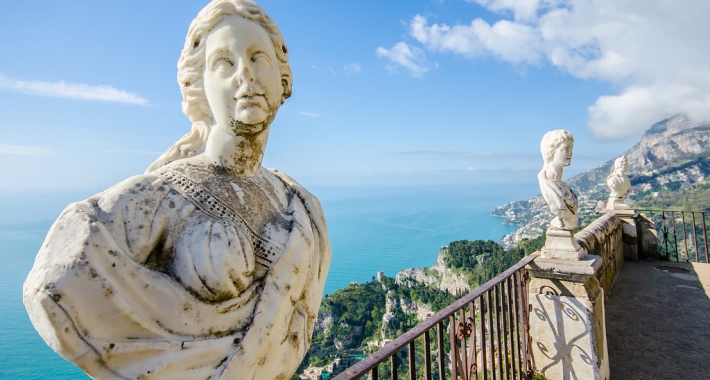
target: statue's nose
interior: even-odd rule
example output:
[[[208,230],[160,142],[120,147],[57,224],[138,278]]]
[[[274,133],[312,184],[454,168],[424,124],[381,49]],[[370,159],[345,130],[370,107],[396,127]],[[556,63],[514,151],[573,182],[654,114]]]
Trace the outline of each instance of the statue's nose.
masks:
[[[244,59],[239,59],[237,69],[235,73],[234,78],[235,84],[237,88],[245,84],[249,84],[254,82],[254,74],[253,70],[250,66],[249,61]]]

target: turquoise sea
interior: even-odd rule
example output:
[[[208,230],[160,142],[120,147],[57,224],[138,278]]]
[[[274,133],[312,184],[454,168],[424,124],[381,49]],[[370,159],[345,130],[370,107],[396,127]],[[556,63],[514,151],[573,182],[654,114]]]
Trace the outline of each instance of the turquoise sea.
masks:
[[[455,240],[491,239],[496,241],[514,228],[501,225],[501,219],[488,216],[492,209],[499,205],[535,194],[536,185],[508,186],[476,185],[439,187],[401,187],[315,188],[309,189],[319,197],[325,211],[333,253],[333,257],[325,292],[330,293],[353,282],[369,281],[380,270],[390,277],[403,268],[430,266],[435,262],[439,248]],[[21,293],[22,284],[33,263],[34,257],[53,221],[67,204],[91,196],[95,191],[65,191],[50,195],[39,193],[10,194],[0,195],[0,312],[0,379],[89,379],[86,375],[53,352],[35,332],[24,309]]]

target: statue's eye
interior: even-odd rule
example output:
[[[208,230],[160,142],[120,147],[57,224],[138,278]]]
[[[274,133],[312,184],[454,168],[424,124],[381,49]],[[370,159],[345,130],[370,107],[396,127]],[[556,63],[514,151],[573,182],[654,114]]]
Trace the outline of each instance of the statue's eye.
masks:
[[[268,57],[265,53],[259,52],[252,56],[251,61],[258,64],[265,64],[269,62],[269,58]]]
[[[233,65],[234,67],[233,61],[225,57],[222,57],[215,61],[214,64],[213,70],[218,73],[223,74],[227,74],[233,71]]]

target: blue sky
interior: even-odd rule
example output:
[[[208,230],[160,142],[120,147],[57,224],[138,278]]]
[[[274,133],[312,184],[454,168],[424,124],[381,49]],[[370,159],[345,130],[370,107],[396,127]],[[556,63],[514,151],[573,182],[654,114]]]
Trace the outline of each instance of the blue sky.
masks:
[[[288,44],[294,80],[293,95],[283,106],[273,124],[264,164],[290,174],[305,186],[401,185],[481,183],[532,183],[542,163],[538,143],[545,132],[563,127],[576,137],[575,157],[565,176],[591,168],[627,150],[652,123],[681,111],[702,120],[710,119],[710,55],[704,37],[710,34],[708,1],[682,2],[635,0],[521,0],[293,1],[265,0],[259,2],[278,23]],[[175,67],[190,22],[207,1],[29,1],[0,3],[0,31],[5,45],[0,57],[0,191],[104,188],[142,171],[191,127],[181,110]]]

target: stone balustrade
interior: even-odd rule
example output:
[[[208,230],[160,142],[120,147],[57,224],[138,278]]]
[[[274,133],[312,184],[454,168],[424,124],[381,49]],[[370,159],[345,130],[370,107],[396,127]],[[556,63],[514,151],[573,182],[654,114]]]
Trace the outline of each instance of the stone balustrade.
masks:
[[[595,276],[599,282],[601,288],[605,290],[605,302],[608,297],[613,284],[620,271],[624,261],[623,238],[623,231],[622,222],[615,214],[609,213],[597,219],[581,231],[575,234],[575,238],[578,244],[587,250],[588,254],[601,257],[602,261],[600,268],[596,271]]]

